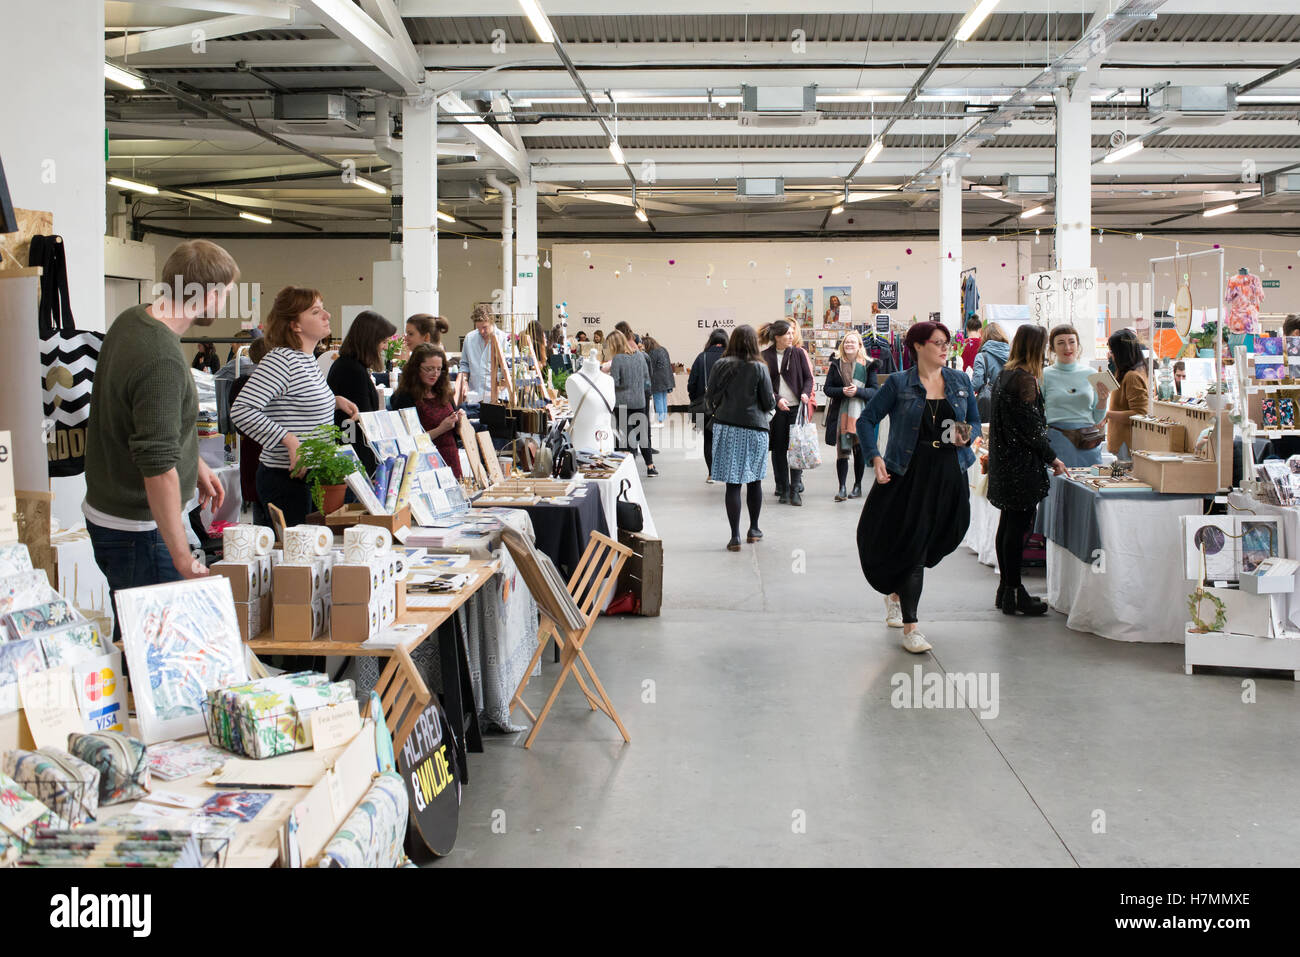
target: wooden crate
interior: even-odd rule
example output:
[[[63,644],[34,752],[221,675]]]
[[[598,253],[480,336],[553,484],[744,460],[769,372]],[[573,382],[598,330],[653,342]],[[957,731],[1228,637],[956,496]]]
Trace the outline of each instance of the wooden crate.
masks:
[[[1131,450],[1138,451],[1172,452],[1185,450],[1187,439],[1185,426],[1165,424],[1134,415],[1130,420],[1132,429]]]
[[[1153,449],[1145,448],[1140,442],[1159,438],[1155,429],[1138,430],[1139,423],[1134,423],[1132,450],[1135,476],[1162,493],[1211,493],[1232,488],[1232,449],[1233,429],[1228,413],[1186,406],[1179,403],[1157,401],[1152,403],[1151,416],[1172,420],[1172,426],[1163,427],[1164,434],[1176,439],[1181,429],[1181,446]],[[1216,426],[1216,432],[1204,458],[1195,461],[1167,462],[1153,462],[1146,453],[1193,453],[1196,440],[1209,426]]]
[[[663,544],[661,539],[648,536],[642,533],[619,530],[619,543],[633,550],[633,554],[626,562],[620,574],[616,594],[631,590],[640,600],[640,615],[654,617],[661,614],[663,571]]]

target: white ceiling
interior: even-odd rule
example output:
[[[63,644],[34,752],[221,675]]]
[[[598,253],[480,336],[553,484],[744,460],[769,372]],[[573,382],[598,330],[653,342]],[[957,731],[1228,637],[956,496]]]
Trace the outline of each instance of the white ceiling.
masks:
[[[1004,0],[968,43],[947,43],[975,0],[820,0],[798,5],[757,0],[659,0],[650,16],[631,4],[590,0],[541,0],[564,50],[593,96],[605,126],[593,116],[555,48],[540,42],[515,0],[478,0],[472,16],[448,0],[159,0],[106,3],[106,57],[164,86],[134,93],[106,83],[111,171],[174,190],[152,199],[131,195],[140,228],[210,235],[388,235],[388,198],[343,183],[329,165],[286,148],[289,142],[335,162],[352,159],[363,175],[387,185],[390,174],[373,141],[377,98],[451,89],[507,141],[520,148],[543,197],[539,228],[544,235],[664,235],[801,237],[930,233],[938,229],[937,192],[898,192],[949,148],[966,151],[964,229],[972,234],[1018,228],[1018,212],[1038,200],[997,192],[1006,173],[1052,173],[1056,115],[1048,96],[1037,96],[987,143],[954,147],[957,137],[1060,59],[1095,24],[1124,34],[1098,51],[1100,67],[1091,77],[1093,158],[1099,161],[1114,139],[1153,132],[1144,92],[1163,85],[1245,85],[1300,59],[1300,11],[1291,0],[1247,0],[1232,7],[1202,0],[1110,0],[1108,4]],[[1260,199],[1253,177],[1300,162],[1300,74],[1297,69],[1249,91],[1229,119],[1212,127],[1163,121],[1135,157],[1093,167],[1095,227],[1300,233],[1299,202]],[[460,222],[447,230],[492,231],[499,213],[497,193],[480,189],[487,174],[515,174],[449,115],[439,126],[440,198]],[[817,124],[788,130],[741,127],[736,102],[742,85],[817,88]],[[361,130],[327,129],[308,134],[275,120],[275,91],[346,93],[361,106]],[[767,206],[736,203],[733,184],[741,176],[784,176],[788,198]],[[847,184],[872,194],[837,217],[827,215]],[[280,145],[198,108],[204,102],[282,139]],[[647,227],[630,216],[630,172],[652,217]],[[1154,17],[1102,21],[1124,2],[1156,10]],[[881,157],[861,167],[863,152],[892,119]],[[1206,222],[1201,209],[1235,199],[1242,211]],[[618,136],[629,166],[618,166],[607,149],[606,127]],[[239,207],[273,216],[269,228],[233,218]]]

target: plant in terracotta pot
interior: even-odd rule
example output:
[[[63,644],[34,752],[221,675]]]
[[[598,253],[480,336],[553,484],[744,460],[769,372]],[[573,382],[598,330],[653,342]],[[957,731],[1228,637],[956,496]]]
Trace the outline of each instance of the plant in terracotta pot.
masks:
[[[318,427],[301,440],[297,453],[297,464],[305,470],[314,505],[323,514],[328,514],[342,507],[347,487],[345,483],[348,475],[360,469],[360,464],[350,446],[342,445],[342,432],[337,426],[323,425]]]

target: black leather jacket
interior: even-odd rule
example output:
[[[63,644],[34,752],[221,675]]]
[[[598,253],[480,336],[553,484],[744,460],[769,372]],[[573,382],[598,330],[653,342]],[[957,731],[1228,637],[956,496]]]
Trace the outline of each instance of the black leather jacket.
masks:
[[[710,374],[706,402],[715,423],[765,431],[769,429],[770,413],[775,407],[775,400],[767,367],[762,361],[744,362],[733,357],[724,357],[717,361]]]

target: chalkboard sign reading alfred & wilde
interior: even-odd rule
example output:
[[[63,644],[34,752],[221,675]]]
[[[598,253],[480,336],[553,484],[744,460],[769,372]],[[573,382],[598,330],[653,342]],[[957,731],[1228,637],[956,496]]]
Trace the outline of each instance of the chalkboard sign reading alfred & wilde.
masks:
[[[899,284],[897,280],[878,281],[878,288],[877,303],[880,310],[894,310],[898,308],[898,288]]]
[[[461,777],[456,770],[452,731],[436,696],[425,708],[397,756],[398,771],[405,781],[410,799],[410,830],[407,843],[408,853],[417,860],[428,855],[419,853],[418,844],[422,844],[436,856],[446,856],[454,846],[458,825],[458,815],[461,796]]]

